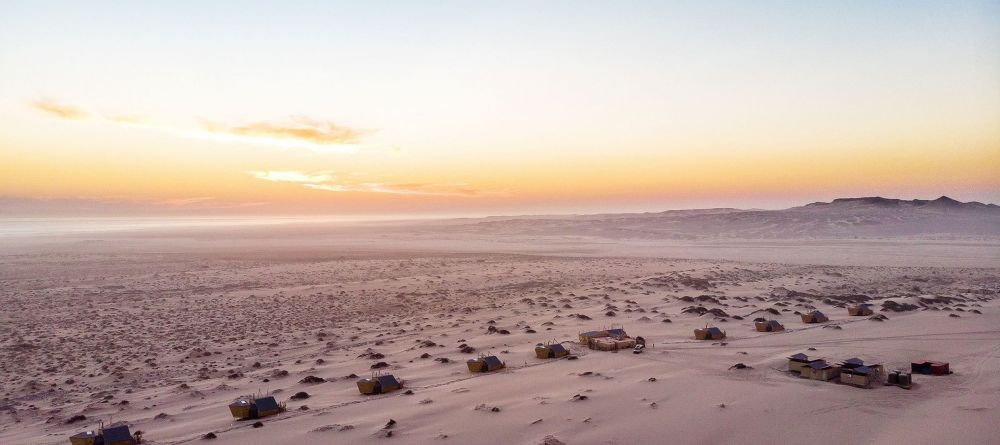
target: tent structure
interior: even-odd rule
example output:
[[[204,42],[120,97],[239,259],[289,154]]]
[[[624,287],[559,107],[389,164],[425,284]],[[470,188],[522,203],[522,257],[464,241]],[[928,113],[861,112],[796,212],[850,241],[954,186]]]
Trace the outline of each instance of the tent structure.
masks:
[[[800,376],[805,373],[804,368],[808,366],[809,364],[822,361],[821,359],[808,357],[806,354],[798,353],[788,357],[788,370],[791,372],[795,372],[800,374]]]
[[[874,314],[873,310],[872,305],[868,304],[860,304],[854,306],[848,307],[848,314],[851,316],[869,316]]]
[[[726,337],[726,333],[718,328],[716,327],[708,327],[704,328],[695,329],[694,332],[695,338],[699,340],[715,340],[722,339]]]
[[[784,327],[776,320],[766,320],[764,321],[759,321],[755,322],[755,327],[758,332],[772,332],[783,331]]]
[[[373,374],[370,378],[362,379],[356,382],[360,393],[366,395],[379,394],[391,392],[402,388],[403,384],[391,374]]]
[[[78,433],[70,437],[70,441],[71,445],[133,445],[141,443],[138,432],[135,437],[131,433],[128,426],[123,423],[117,423],[109,426],[102,426],[96,431],[87,431]]]
[[[941,362],[926,360],[916,361],[911,363],[911,372],[916,374],[935,375],[947,375],[951,373],[950,368],[950,364],[946,362]]]
[[[541,359],[558,358],[564,357],[569,355],[569,351],[561,344],[557,343],[544,344],[538,343],[535,348],[536,357]]]
[[[813,312],[805,313],[801,314],[801,319],[803,323],[820,323],[824,322],[829,321],[828,317],[820,311],[811,311]]]
[[[233,417],[239,420],[255,419],[269,416],[277,414],[285,410],[285,406],[277,402],[273,396],[258,397],[250,395],[248,396],[243,396],[233,401],[229,406],[230,411]]]
[[[469,371],[474,373],[479,372],[489,372],[501,369],[505,367],[505,363],[495,356],[482,356],[482,355],[476,359],[468,360],[467,364]]]

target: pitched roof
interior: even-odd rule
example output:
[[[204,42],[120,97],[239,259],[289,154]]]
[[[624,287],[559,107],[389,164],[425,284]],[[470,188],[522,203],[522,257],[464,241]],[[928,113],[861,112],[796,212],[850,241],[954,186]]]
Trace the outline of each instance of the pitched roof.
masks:
[[[255,400],[255,403],[258,411],[269,411],[273,410],[278,409],[278,404],[272,395],[267,397],[259,398]]]
[[[608,335],[613,336],[625,336],[627,335],[624,329],[610,329],[608,330],[607,331]]]
[[[117,425],[103,428],[102,435],[105,443],[110,443],[122,441],[129,441],[132,437],[127,425]]]
[[[708,332],[714,335],[715,334],[721,334],[722,332],[719,328],[715,327],[711,327],[707,329],[707,333]]]
[[[808,356],[806,354],[802,353],[797,353],[787,358],[792,360],[805,361],[809,360]]]
[[[847,359],[843,362],[844,364],[860,366],[864,365],[864,363],[862,359],[855,357]]]
[[[833,367],[825,361],[821,360],[817,360],[819,361],[812,362],[807,365],[808,366],[813,369],[821,369]]]
[[[490,367],[496,366],[500,366],[502,363],[498,357],[494,356],[488,356],[483,359],[486,365]]]
[[[398,386],[399,384],[395,377],[390,374],[386,375],[382,375],[377,377],[379,384],[383,386]]]
[[[563,345],[556,343],[558,344],[553,344],[549,345],[550,349],[556,352],[562,352],[566,351],[565,347],[563,347]]]

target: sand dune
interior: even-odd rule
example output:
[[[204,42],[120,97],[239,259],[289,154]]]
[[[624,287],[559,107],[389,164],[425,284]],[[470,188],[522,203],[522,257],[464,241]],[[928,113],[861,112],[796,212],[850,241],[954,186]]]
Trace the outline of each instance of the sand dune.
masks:
[[[467,234],[501,222],[465,220],[375,227],[299,225],[260,227],[164,229],[7,238],[0,271],[0,444],[66,444],[68,435],[110,419],[125,421],[156,444],[201,443],[208,432],[217,435],[210,443],[548,443],[814,443],[988,443],[1000,414],[1000,277],[995,264],[970,264],[969,258],[996,259],[997,249],[986,242],[889,240],[837,244],[783,241],[739,261],[685,255],[683,247],[598,237],[562,238],[524,235],[520,220],[507,221],[510,238]],[[856,356],[894,368],[923,357],[951,362],[954,375],[916,376],[913,390],[887,386],[862,389],[789,375],[786,357],[799,351],[837,361]],[[618,325],[650,342],[644,353],[590,351],[576,340],[580,332]],[[289,410],[262,420],[263,427],[233,420],[225,406],[236,397],[256,392],[275,395]],[[363,397],[354,383],[377,367],[405,380],[405,391]],[[508,367],[498,373],[470,374],[464,362],[480,353],[496,354]],[[578,359],[536,359],[532,348],[540,342],[562,342]],[[885,321],[847,315],[847,304],[870,302]],[[695,341],[694,328],[716,325],[728,334],[725,340]],[[753,318],[777,319],[787,330],[775,333],[755,332]],[[831,317],[827,324],[803,324],[798,314],[818,308]],[[700,244],[747,255],[747,240]],[[885,263],[900,248],[930,255]],[[835,203],[787,210],[784,214],[822,212]],[[559,219],[574,230],[591,223],[582,217]],[[691,213],[716,218],[732,211]],[[611,227],[610,217],[600,216],[593,223]]]

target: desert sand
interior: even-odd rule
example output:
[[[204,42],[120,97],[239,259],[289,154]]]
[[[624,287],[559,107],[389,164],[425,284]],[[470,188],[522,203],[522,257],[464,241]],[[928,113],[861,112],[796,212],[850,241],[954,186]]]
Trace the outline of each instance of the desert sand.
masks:
[[[153,444],[209,443],[608,444],[655,443],[710,444],[743,443],[988,443],[997,439],[1000,404],[1000,252],[989,222],[959,234],[884,233],[769,236],[739,232],[741,237],[608,234],[627,225],[552,216],[532,225],[529,218],[362,224],[297,224],[56,231],[0,237],[0,444],[63,444],[71,434],[111,420],[126,422]],[[854,356],[895,369],[924,358],[950,362],[953,375],[915,376],[913,389],[877,385],[869,389],[800,378],[787,372],[787,356],[801,352],[837,362]],[[649,347],[642,353],[590,351],[576,340],[580,332],[615,326],[646,339]],[[274,395],[288,411],[261,420],[263,427],[232,419],[226,405],[236,397],[257,392]],[[359,395],[356,379],[369,376],[376,363],[405,382],[403,391],[373,396]],[[496,354],[508,366],[495,373],[471,374],[464,363],[481,353]],[[532,349],[540,342],[562,342],[577,359],[537,360]],[[848,316],[847,305],[868,301],[885,320]],[[693,329],[713,325],[728,333],[725,340],[695,341]],[[755,332],[753,318],[778,319],[787,330],[773,333]],[[803,324],[797,314],[817,308],[831,317],[826,324]],[[301,391],[310,397],[291,401]]]

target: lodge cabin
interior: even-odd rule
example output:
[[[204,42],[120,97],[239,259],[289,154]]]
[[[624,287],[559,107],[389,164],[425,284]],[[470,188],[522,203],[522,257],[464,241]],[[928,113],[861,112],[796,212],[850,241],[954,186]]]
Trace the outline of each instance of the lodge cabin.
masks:
[[[505,363],[495,356],[482,356],[482,355],[476,359],[468,360],[467,364],[469,371],[474,373],[483,372],[490,372],[499,370],[505,367]]]
[[[542,359],[559,358],[568,356],[570,353],[562,344],[558,343],[542,344],[540,343],[535,346],[535,353],[537,358]]]
[[[271,416],[279,413],[285,411],[285,406],[277,402],[273,396],[260,397],[252,396],[243,396],[238,398],[228,405],[232,416],[238,420],[243,420],[256,419]]]
[[[141,435],[137,432],[134,437],[126,424],[121,423],[117,423],[109,426],[101,426],[97,431],[86,431],[78,433],[70,437],[70,441],[71,445],[133,445],[142,443]]]
[[[774,332],[783,331],[784,327],[781,323],[776,320],[770,320],[760,319],[757,321],[755,321],[755,327],[756,331],[761,332]]]
[[[366,395],[371,395],[387,393],[401,389],[403,385],[401,381],[396,379],[392,374],[374,374],[369,378],[362,379],[357,381],[357,385],[360,393]]]
[[[820,311],[812,311],[808,313],[802,313],[800,316],[803,323],[821,323],[829,321],[828,317]]]
[[[791,372],[797,373],[801,375],[806,371],[803,369],[811,363],[822,361],[822,359],[814,358],[809,358],[806,354],[798,353],[788,357],[788,370]]]
[[[882,364],[865,364],[860,358],[851,358],[841,363],[840,382],[849,385],[865,388],[870,387],[872,383],[881,382],[885,373]]]
[[[704,328],[695,329],[694,332],[695,339],[700,340],[717,340],[722,339],[726,337],[726,333],[720,329],[716,327],[706,327]]]
[[[804,378],[809,378],[814,380],[829,381],[836,379],[841,373],[842,369],[823,360],[818,360],[809,363],[803,367],[800,376]]]
[[[597,331],[590,331],[579,334],[580,343],[586,345],[589,349],[605,351],[616,351],[622,349],[631,349],[637,344],[635,339],[629,336],[624,329],[619,328]]]
[[[875,314],[872,305],[868,304],[859,304],[852,306],[848,307],[848,314],[851,316],[869,316]]]

